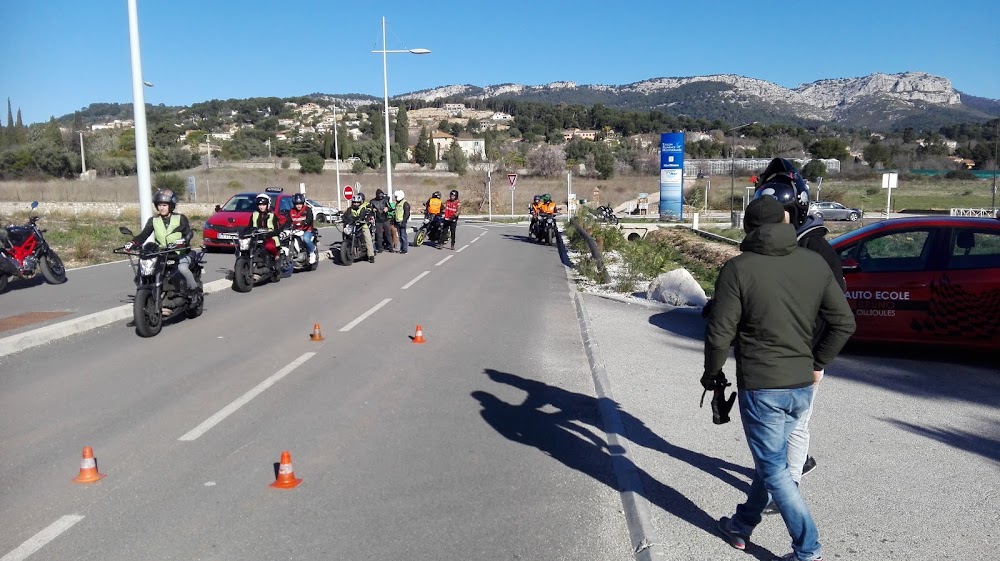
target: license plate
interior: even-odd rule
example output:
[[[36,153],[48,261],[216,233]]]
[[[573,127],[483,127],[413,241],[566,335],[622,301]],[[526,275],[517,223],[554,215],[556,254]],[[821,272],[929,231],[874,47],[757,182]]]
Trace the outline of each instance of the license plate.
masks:
[[[230,240],[239,238],[237,233],[219,233],[217,237],[219,239],[230,239]]]

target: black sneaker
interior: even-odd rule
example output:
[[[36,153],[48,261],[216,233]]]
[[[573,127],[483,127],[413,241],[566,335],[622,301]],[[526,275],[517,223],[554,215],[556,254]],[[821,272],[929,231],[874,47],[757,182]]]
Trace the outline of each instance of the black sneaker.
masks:
[[[813,471],[817,468],[817,463],[812,456],[808,456],[803,466],[802,471],[803,476]]]
[[[794,552],[789,553],[782,556],[778,556],[774,557],[774,561],[799,561]],[[811,561],[823,561],[821,557],[817,557]]]
[[[730,519],[727,517],[722,517],[719,521],[717,527],[720,533],[727,542],[734,548],[741,550],[746,550],[746,541],[750,538],[739,534],[730,530],[729,525]]]
[[[763,515],[770,515],[781,514],[775,502],[772,499],[767,505],[762,512]]]
[[[370,257],[369,258],[369,263],[373,263],[375,262],[375,258],[376,257],[372,256]]]

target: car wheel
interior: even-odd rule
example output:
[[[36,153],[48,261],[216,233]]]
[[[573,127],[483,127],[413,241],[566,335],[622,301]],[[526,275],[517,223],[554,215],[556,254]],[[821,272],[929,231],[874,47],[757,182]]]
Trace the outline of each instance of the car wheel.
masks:
[[[320,213],[315,216],[315,220],[320,222],[324,222],[326,221],[326,217],[324,214]]]
[[[857,221],[860,217],[859,213],[853,212],[851,214],[850,212],[848,219],[851,221]]]

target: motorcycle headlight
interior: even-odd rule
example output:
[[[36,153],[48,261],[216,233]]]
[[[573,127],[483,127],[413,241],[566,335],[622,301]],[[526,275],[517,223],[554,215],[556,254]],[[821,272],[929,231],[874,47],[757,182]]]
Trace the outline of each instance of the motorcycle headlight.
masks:
[[[157,258],[143,258],[139,260],[139,265],[140,275],[145,276],[150,276],[154,274],[156,269]]]
[[[239,240],[239,247],[241,251],[249,250],[252,238],[246,237],[240,237]]]
[[[354,228],[354,224],[349,224],[344,226],[344,233],[349,235],[349,234],[353,233]]]

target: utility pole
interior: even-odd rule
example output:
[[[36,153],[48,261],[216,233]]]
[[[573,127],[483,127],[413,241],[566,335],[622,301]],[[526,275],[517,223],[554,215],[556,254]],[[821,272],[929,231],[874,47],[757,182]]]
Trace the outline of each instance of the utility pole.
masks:
[[[82,167],[81,173],[84,174],[86,173],[85,154],[84,148],[83,133],[82,131],[78,131],[80,136],[81,161],[81,169]],[[994,187],[995,185],[995,177],[994,179]]]

